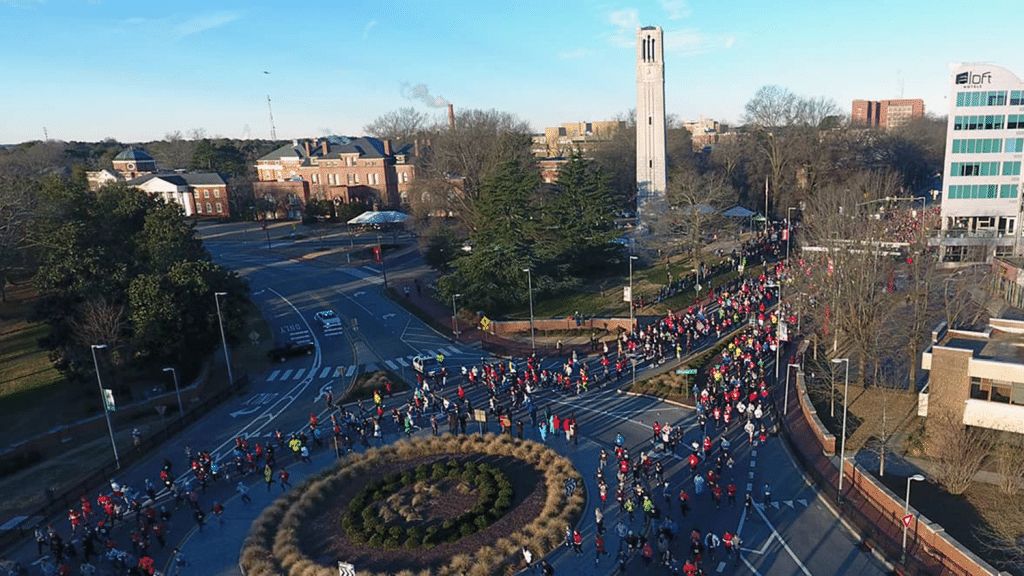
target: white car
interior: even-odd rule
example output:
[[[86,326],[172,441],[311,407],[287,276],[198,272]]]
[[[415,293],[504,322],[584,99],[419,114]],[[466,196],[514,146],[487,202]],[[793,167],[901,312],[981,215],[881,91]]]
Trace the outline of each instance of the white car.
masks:
[[[332,310],[325,310],[316,313],[315,318],[325,329],[335,327],[341,327],[341,320]]]
[[[436,358],[428,356],[417,356],[413,358],[412,363],[414,370],[425,376],[433,376],[439,373],[441,367]]]

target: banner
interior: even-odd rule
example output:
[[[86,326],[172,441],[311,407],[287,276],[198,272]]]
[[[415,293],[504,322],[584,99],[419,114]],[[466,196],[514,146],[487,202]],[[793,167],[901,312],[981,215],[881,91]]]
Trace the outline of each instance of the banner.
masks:
[[[632,302],[631,291],[631,287],[626,285],[623,289],[623,301],[626,302]]]
[[[112,390],[110,389],[103,389],[103,393],[105,406],[106,410],[112,412],[116,411],[116,407]]]

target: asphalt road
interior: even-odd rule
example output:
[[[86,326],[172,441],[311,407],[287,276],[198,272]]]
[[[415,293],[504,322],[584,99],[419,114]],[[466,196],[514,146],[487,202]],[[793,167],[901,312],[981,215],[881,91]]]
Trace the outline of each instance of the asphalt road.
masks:
[[[141,489],[145,477],[155,478],[164,456],[171,458],[179,475],[185,472],[185,446],[211,451],[216,457],[229,453],[236,437],[269,439],[278,428],[285,434],[305,427],[311,413],[325,416],[324,393],[330,388],[337,398],[361,373],[386,367],[414,381],[410,360],[414,355],[443,353],[453,377],[449,394],[459,380],[460,366],[478,363],[482,354],[477,348],[453,343],[383,296],[381,270],[377,265],[329,266],[281,258],[288,241],[271,240],[271,249],[257,224],[201,224],[200,231],[216,262],[237,271],[251,283],[252,295],[280,342],[315,342],[317,352],[278,363],[265,373],[252,373],[244,394],[229,401],[168,444],[165,449],[117,479]],[[619,542],[613,528],[620,517],[612,493],[605,507],[606,547],[612,553],[594,565],[594,507],[600,504],[595,476],[601,446],[611,453],[616,434],[622,434],[633,455],[651,449],[651,427],[654,421],[680,426],[687,432],[678,455],[659,454],[674,494],[684,485],[691,496],[691,513],[684,519],[675,498],[667,507],[656,490],[658,504],[679,526],[680,537],[671,549],[679,557],[686,557],[690,529],[739,532],[743,540],[741,561],[717,559],[704,561],[707,574],[887,574],[887,569],[872,556],[859,550],[857,542],[808,483],[778,437],[761,446],[751,446],[737,425],[729,432],[736,464],[722,479],[738,487],[738,503],[716,509],[708,493],[695,495],[685,446],[701,435],[692,410],[651,399],[627,396],[608,386],[577,396],[561,396],[545,389],[536,396],[537,405],[563,415],[573,413],[579,422],[580,444],[567,446],[563,438],[548,438],[548,444],[571,459],[582,473],[589,497],[581,525],[585,554],[579,557],[564,547],[549,555],[557,574],[611,574]],[[277,492],[266,493],[260,480],[251,477],[253,505],[243,507],[228,486],[214,487],[200,499],[207,510],[215,498],[228,504],[223,526],[211,519],[201,533],[181,509],[167,532],[169,542],[184,549],[192,564],[182,574],[238,574],[237,552],[252,520]],[[338,233],[303,240],[312,248],[376,243],[376,236],[354,238]],[[294,482],[334,461],[333,448],[316,451],[312,464],[290,465]],[[420,259],[414,252],[387,259],[389,279],[414,273]],[[325,331],[314,319],[316,311],[332,309],[342,318],[342,328]],[[633,558],[627,573],[668,574],[668,569]],[[9,556],[29,564],[37,560],[34,542],[29,542]],[[474,406],[485,406],[487,396],[479,389],[469,391]],[[765,481],[771,483],[774,504],[761,506]],[[169,548],[153,553],[159,567],[169,565]],[[748,491],[759,505],[748,509],[741,504]],[[645,531],[641,513],[629,526],[639,532]],[[614,486],[613,454],[605,475]],[[525,437],[540,440],[536,430],[528,425]],[[279,238],[288,228],[279,225],[273,235]],[[59,520],[58,528],[67,533],[67,520]],[[515,415],[529,424],[528,415]],[[118,540],[127,548],[126,535]]]

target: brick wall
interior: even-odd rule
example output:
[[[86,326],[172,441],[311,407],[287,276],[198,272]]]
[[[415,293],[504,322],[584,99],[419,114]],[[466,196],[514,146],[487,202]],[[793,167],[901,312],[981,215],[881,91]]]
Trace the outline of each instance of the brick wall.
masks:
[[[594,330],[605,331],[627,330],[629,326],[629,318],[601,318],[589,319],[582,321],[581,325],[577,326],[573,316],[559,319],[534,319],[534,327],[535,331],[558,331],[571,330],[586,333]],[[519,333],[530,333],[530,320],[518,320],[516,321],[492,321],[490,332],[499,335]]]

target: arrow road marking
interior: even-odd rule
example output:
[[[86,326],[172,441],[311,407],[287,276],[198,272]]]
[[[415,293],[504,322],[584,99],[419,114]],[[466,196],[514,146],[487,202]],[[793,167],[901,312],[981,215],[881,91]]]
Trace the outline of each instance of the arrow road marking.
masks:
[[[261,406],[258,405],[247,409],[237,411],[230,414],[231,417],[235,418],[239,416],[247,415],[255,412],[261,410]]]
[[[332,391],[332,385],[334,381],[332,380],[326,384],[321,387],[317,395],[313,401],[313,403],[317,403],[322,397],[325,397],[328,392]]]
[[[354,295],[352,296],[359,297],[365,294],[365,292],[363,291],[359,291],[352,294]]]
[[[382,316],[383,321],[384,320],[387,320],[396,316],[397,315],[393,313],[389,313]]]

